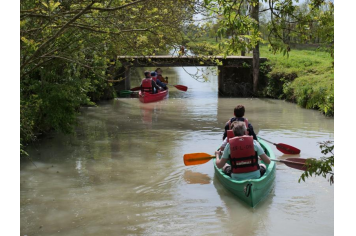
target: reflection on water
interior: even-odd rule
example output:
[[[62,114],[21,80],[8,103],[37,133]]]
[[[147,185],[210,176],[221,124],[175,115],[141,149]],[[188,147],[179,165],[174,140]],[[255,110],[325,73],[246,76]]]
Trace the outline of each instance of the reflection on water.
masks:
[[[186,93],[171,87],[169,98],[156,103],[142,104],[135,98],[123,98],[99,103],[97,107],[82,108],[75,134],[68,136],[55,134],[36,143],[28,150],[37,168],[30,162],[21,162],[21,235],[207,235],[221,234],[234,235],[238,233],[249,235],[333,235],[334,189],[326,180],[318,177],[308,179],[306,183],[297,183],[301,172],[278,162],[274,189],[270,195],[254,209],[247,207],[224,188],[214,176],[212,161],[201,165],[185,167],[182,158],[185,153],[205,152],[213,154],[221,142],[224,124],[233,114],[233,108],[238,104],[246,105],[246,116],[253,125],[257,134],[274,143],[285,143],[301,149],[300,158],[320,158],[321,154],[317,142],[333,139],[333,119],[323,117],[317,112],[300,108],[296,105],[278,100],[250,98],[219,98],[217,92],[217,77],[210,73],[208,82],[202,83],[190,78],[181,68],[164,68],[164,76],[169,76],[171,84],[181,84],[190,87]],[[132,87],[139,85],[142,72],[146,67],[132,71]],[[284,155],[271,145],[277,159],[285,159],[291,155]],[[185,69],[193,73],[197,68],[191,67]],[[198,73],[208,73],[204,70]]]
[[[209,184],[211,183],[211,179],[207,174],[203,174],[198,172],[194,172],[190,170],[185,170],[184,173],[184,179],[187,184]]]

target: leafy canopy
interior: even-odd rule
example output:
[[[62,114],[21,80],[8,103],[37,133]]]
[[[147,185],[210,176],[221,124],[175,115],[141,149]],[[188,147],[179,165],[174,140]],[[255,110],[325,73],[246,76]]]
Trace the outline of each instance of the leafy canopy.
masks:
[[[183,38],[182,27],[185,23],[191,21],[195,2],[191,0],[106,0],[102,1],[94,0],[23,0],[20,5],[20,62],[21,96],[20,100],[21,114],[21,142],[26,143],[34,139],[40,134],[53,129],[67,133],[72,132],[76,121],[76,116],[81,105],[93,105],[92,101],[101,99],[109,93],[114,93],[112,85],[106,81],[114,76],[107,68],[111,66],[120,66],[115,60],[117,55],[153,55],[157,52],[166,51],[176,45],[180,44]]]

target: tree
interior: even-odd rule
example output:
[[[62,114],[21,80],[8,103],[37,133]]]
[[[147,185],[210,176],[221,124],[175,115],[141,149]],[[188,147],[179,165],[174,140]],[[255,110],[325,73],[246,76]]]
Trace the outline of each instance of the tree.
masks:
[[[259,13],[268,13],[267,28],[269,32],[267,37],[269,45],[274,53],[281,52],[288,55],[288,53],[291,49],[291,38],[298,38],[301,42],[312,41],[317,37],[323,37],[324,41],[330,50],[331,56],[333,56],[333,3],[323,0],[310,0],[309,4],[299,5],[295,1],[287,0],[204,0],[206,8],[210,10],[212,14],[219,16],[218,20],[221,26],[217,32],[220,37],[226,35],[227,31],[231,36],[228,41],[221,42],[219,45],[225,49],[225,55],[235,54],[243,48],[254,49],[253,71],[254,91],[257,91],[259,65],[257,59],[259,55],[258,44],[263,41],[259,25]],[[247,16],[241,9],[246,5],[250,10]],[[316,31],[311,30],[314,24],[320,30]]]
[[[333,47],[334,35],[333,31],[334,27],[334,3],[330,1],[318,0],[313,0],[311,1],[307,1],[301,5],[297,5],[292,1],[269,1],[268,8],[264,9],[270,12],[271,16],[267,26],[270,32],[268,36],[268,40],[273,51],[276,52],[280,51],[287,55],[290,48],[291,38],[294,42],[303,43],[311,43],[317,41],[323,43],[328,47],[331,56],[333,57]]]
[[[122,0],[108,0],[104,1],[92,0],[23,0],[20,6],[20,70],[21,96],[20,100],[21,114],[21,142],[26,143],[34,139],[40,134],[53,129],[67,133],[72,132],[80,105],[90,104],[94,101],[102,98],[105,93],[112,92],[111,84],[106,81],[112,76],[107,69],[110,65],[120,66],[116,61],[116,55],[153,55],[158,51],[164,51],[180,43],[183,39],[182,26],[187,22],[191,22],[194,6],[194,0],[136,0],[132,1]]]
[[[253,67],[252,65],[253,71],[253,92],[256,93],[257,93],[258,88],[259,72],[259,61],[260,57],[259,50],[259,41],[257,41],[253,49]],[[259,2],[257,1],[253,2],[252,1],[251,12],[251,18],[255,20],[256,28],[259,29]]]

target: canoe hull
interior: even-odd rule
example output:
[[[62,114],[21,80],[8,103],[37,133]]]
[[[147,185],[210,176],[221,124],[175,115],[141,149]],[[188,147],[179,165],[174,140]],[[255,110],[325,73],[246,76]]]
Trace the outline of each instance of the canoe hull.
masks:
[[[153,94],[145,92],[139,91],[139,99],[142,103],[146,103],[155,102],[162,100],[168,96],[168,89],[159,92],[155,94]]]
[[[276,167],[275,162],[271,161],[271,162],[267,167],[266,173],[261,178],[257,179],[253,179],[241,181],[232,180],[229,176],[225,175],[221,169],[217,168],[215,159],[213,159],[214,164],[215,174],[223,186],[235,195],[239,199],[246,203],[248,206],[254,207],[268,196],[272,189],[275,177]],[[274,154],[270,147],[266,143],[261,140],[259,140],[267,155],[271,158],[275,158]]]

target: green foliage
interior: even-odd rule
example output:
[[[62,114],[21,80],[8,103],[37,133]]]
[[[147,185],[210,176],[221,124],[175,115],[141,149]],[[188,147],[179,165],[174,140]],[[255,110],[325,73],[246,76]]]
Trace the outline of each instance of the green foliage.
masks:
[[[243,62],[242,65],[243,68],[251,68],[251,65],[245,62]]]
[[[333,79],[319,77],[315,76],[311,82],[309,77],[301,77],[297,79],[294,83],[285,88],[285,92],[289,90],[293,90],[293,93],[289,91],[290,96],[296,97],[296,102],[302,107],[314,109],[318,109],[326,115],[329,116],[334,116],[334,94]],[[288,98],[291,99],[291,97]]]
[[[206,42],[200,42],[194,43],[196,42],[191,42],[186,45],[188,46],[187,49],[188,49],[196,55],[217,55],[219,52],[220,51],[217,46],[214,46]]]
[[[314,49],[301,49],[303,50],[292,49],[290,53],[290,57],[287,58],[279,54],[274,54],[269,51],[267,47],[263,46],[261,49],[261,56],[268,58],[271,70],[268,74],[268,79],[266,88],[264,90],[264,94],[270,97],[289,100],[297,103],[301,106],[306,108],[317,109],[328,116],[333,116],[334,112],[334,70],[332,64],[332,59],[328,54],[328,52],[319,51]]]
[[[334,166],[334,152],[333,154],[334,146],[334,142],[332,141],[327,141],[323,142],[320,142],[319,145],[322,154],[326,155],[330,154],[326,158],[325,156],[320,159],[321,160],[312,159],[308,159],[306,163],[306,166],[308,166],[307,170],[302,174],[298,182],[302,180],[305,182],[305,178],[311,177],[312,175],[316,176],[320,176],[320,175],[326,179],[329,174],[330,176],[328,180],[332,185],[334,182],[334,174],[333,170]]]
[[[334,27],[334,21],[333,17],[334,11],[334,4],[330,1],[326,1],[312,0],[299,5],[294,5],[293,1],[278,0],[280,1],[274,1],[274,7],[268,6],[269,10],[273,12],[270,19],[262,23],[262,28],[266,29],[264,31],[269,42],[272,50],[274,53],[281,52],[288,55],[292,43],[317,43],[324,44],[325,48],[327,48],[331,56],[333,57],[333,40],[334,35],[333,31]]]
[[[271,50],[274,54],[279,53],[288,56],[291,48],[291,43],[321,43],[326,47],[333,58],[334,16],[334,6],[333,2],[324,0],[312,0],[299,5],[294,1],[285,0],[263,1],[267,4],[260,4],[259,23],[253,19],[258,19],[251,10],[252,6],[256,6],[260,2],[256,0],[237,0],[232,1],[220,0],[206,0],[204,2],[206,7],[210,10],[211,14],[217,16],[218,21],[210,26],[210,35],[216,35],[222,38],[228,38],[228,43],[224,42],[220,42],[220,47],[226,49],[226,55],[231,54],[235,54],[241,51],[251,50],[258,43],[264,42],[264,38],[268,40]]]
[[[290,81],[285,77],[289,75],[283,74],[280,75],[268,76],[268,82],[264,92],[267,96],[274,98],[284,99],[285,97],[284,93],[285,87],[288,84],[290,84]]]
[[[178,1],[168,0],[140,0],[128,2],[120,0],[94,1],[88,0],[58,1],[54,0],[46,1],[21,0],[20,11],[20,82],[21,88],[20,109],[21,145],[35,140],[39,134],[47,132],[52,129],[66,133],[71,133],[76,122],[76,116],[81,105],[94,105],[92,101],[96,101],[105,97],[116,96],[111,84],[106,81],[118,75],[114,73],[118,66],[115,61],[117,55],[152,55],[158,51],[163,51],[181,43],[183,39],[182,32],[184,23],[190,21],[193,11],[191,4],[195,1],[187,0]],[[108,70],[109,66],[114,70]]]
[[[72,131],[78,109],[80,105],[88,105],[92,104],[87,94],[90,90],[91,86],[90,80],[86,79],[78,79],[82,75],[75,73],[70,65],[63,66],[65,69],[60,70],[53,65],[53,66],[41,71],[37,75],[39,79],[35,79],[28,77],[21,81],[21,116],[21,137],[24,142],[33,141],[38,133],[43,133],[53,129],[67,133],[73,132]]]
[[[260,1],[252,0],[239,0],[235,1],[215,0],[206,0],[204,2],[213,14],[218,15],[218,20],[213,27],[217,27],[216,36],[227,39],[219,41],[219,49],[223,50],[225,56],[250,51],[259,43],[263,43],[266,37],[269,43],[267,57],[271,60],[272,70],[267,77],[267,82],[263,93],[270,97],[287,99],[296,102],[303,107],[317,109],[328,115],[333,115],[334,111],[333,76],[333,55],[334,3],[321,0],[314,0],[298,5],[293,1],[286,0],[262,1],[267,3],[259,6],[264,14],[268,14],[267,19],[262,19],[260,28],[259,13],[256,14],[257,9],[253,7],[258,5]],[[321,61],[319,55],[315,57],[310,57],[300,54],[296,58],[292,50],[292,43],[317,43],[324,46],[319,48],[328,51],[328,59]],[[317,52],[304,51],[305,55]]]
[[[263,44],[260,48],[261,57],[266,57],[269,61],[260,64],[260,80],[261,84],[265,80],[263,91],[261,95],[274,98],[285,99],[296,103],[305,108],[317,109],[328,116],[334,116],[334,79],[333,58],[330,57],[329,52],[317,48],[312,45],[293,45],[289,53],[289,57],[279,54],[274,54],[271,48]],[[218,44],[215,40],[207,37],[201,37],[200,41],[205,44],[209,44],[215,48]],[[219,54],[223,54],[221,51]]]

